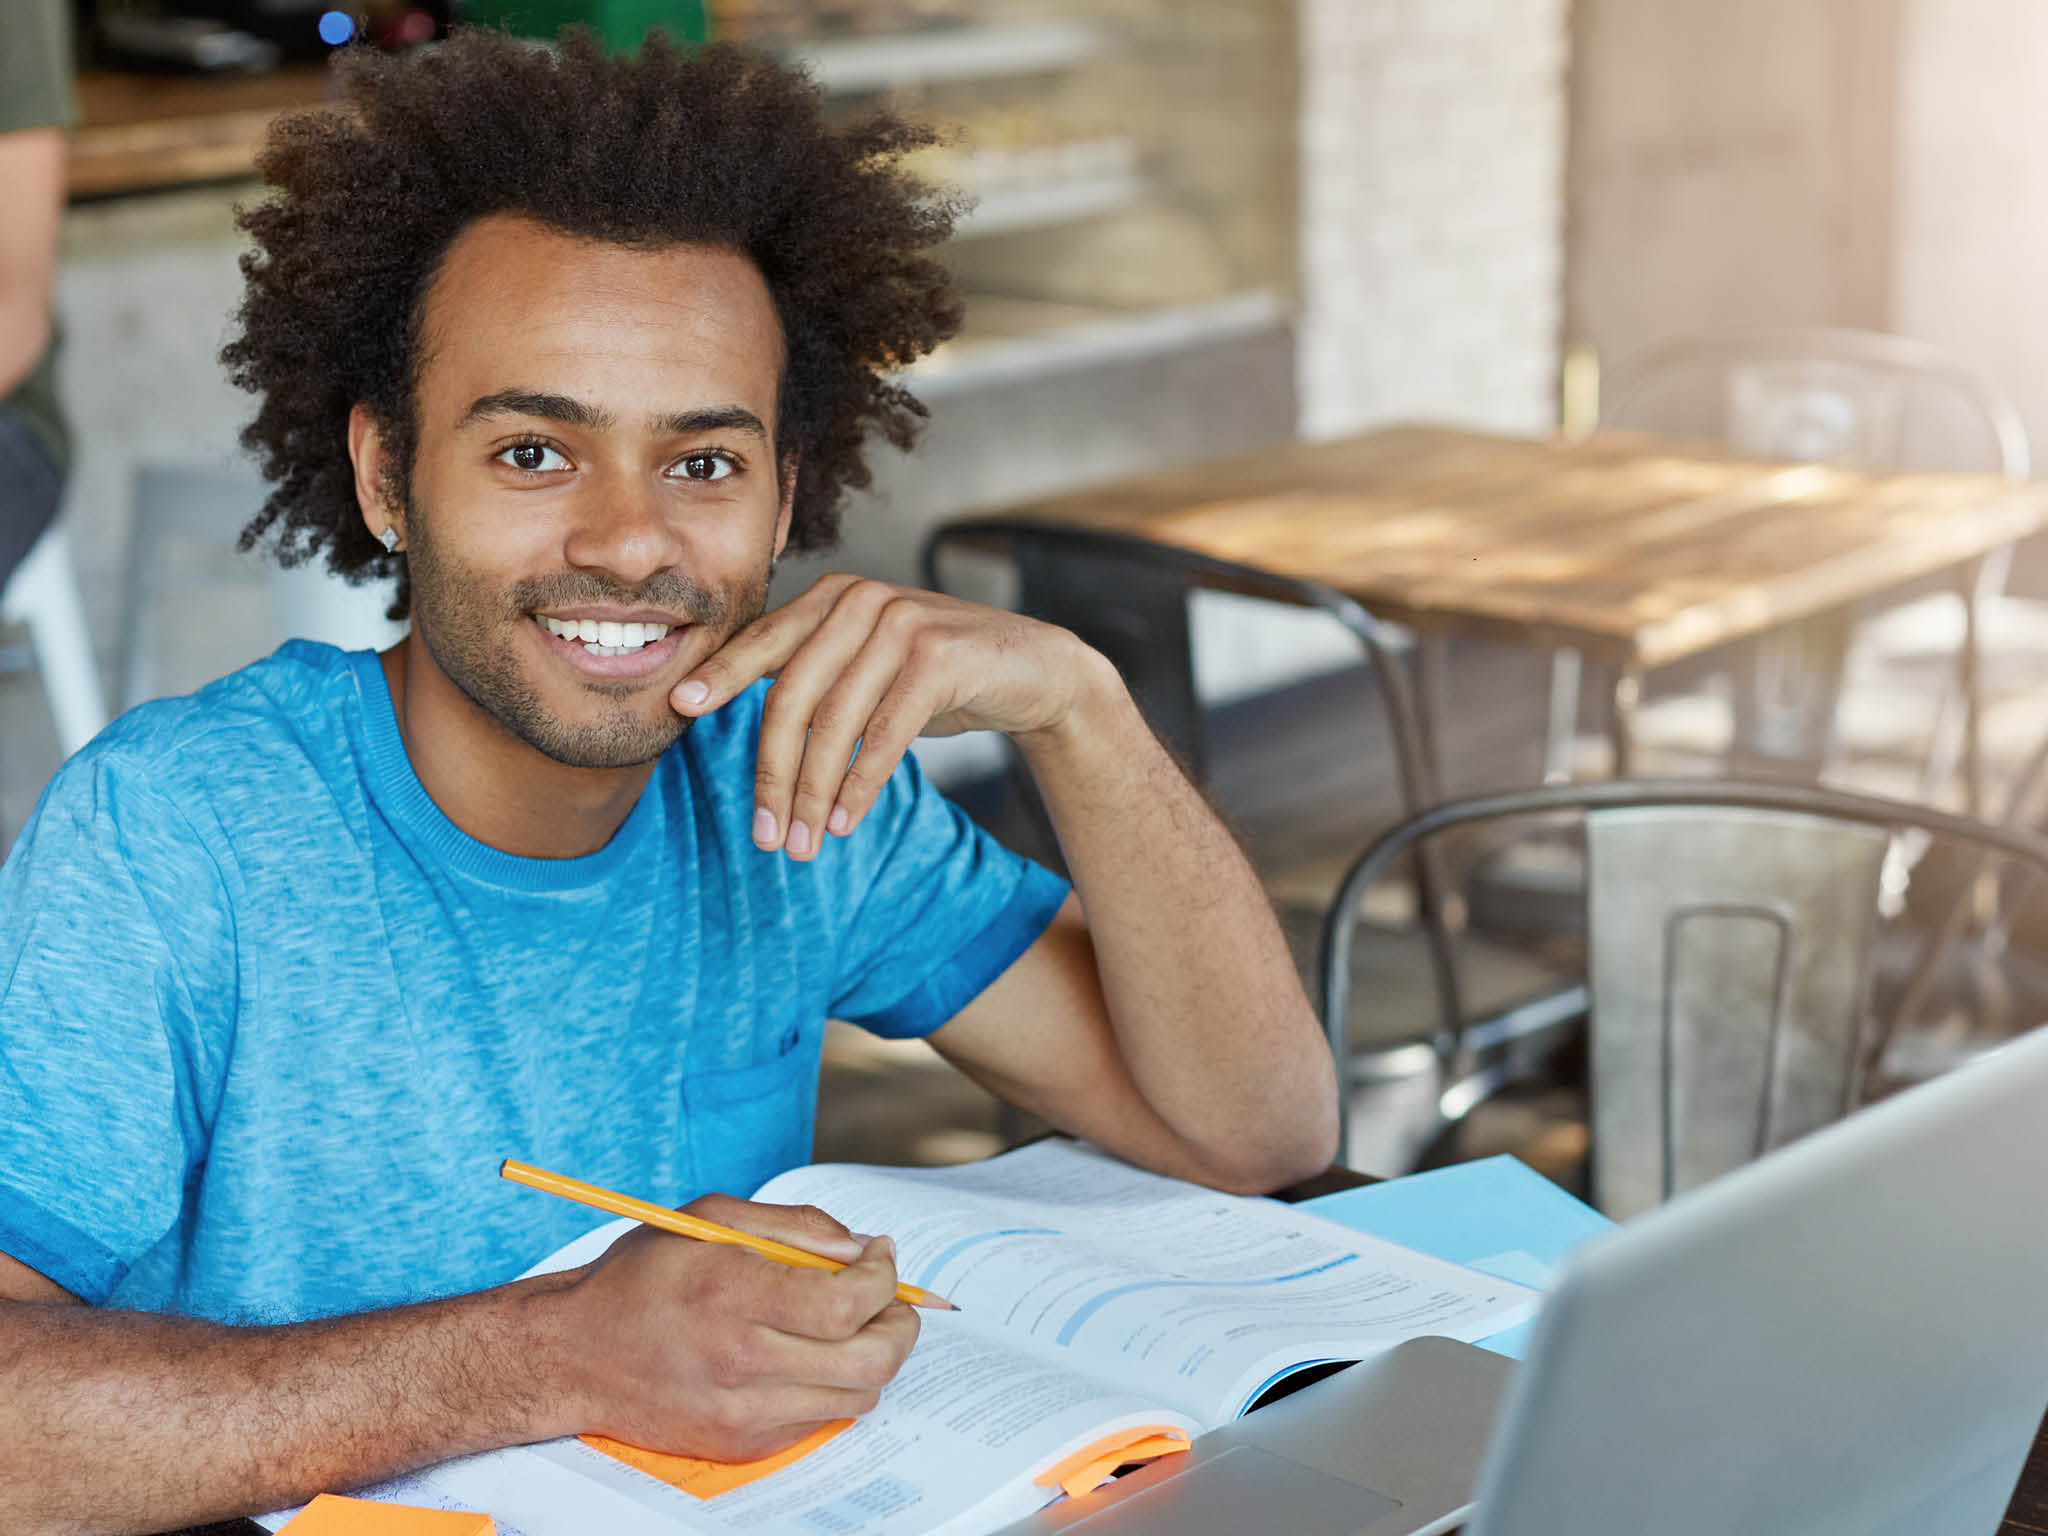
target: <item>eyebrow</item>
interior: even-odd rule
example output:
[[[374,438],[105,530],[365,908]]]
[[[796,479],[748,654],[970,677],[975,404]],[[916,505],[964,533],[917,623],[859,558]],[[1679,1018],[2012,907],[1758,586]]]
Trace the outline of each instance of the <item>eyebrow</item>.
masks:
[[[458,429],[478,420],[501,416],[523,416],[553,421],[598,432],[610,431],[616,422],[611,413],[570,396],[536,391],[505,390],[483,396],[472,402],[457,425]],[[664,435],[687,436],[710,431],[739,431],[753,434],[765,443],[770,440],[766,426],[755,413],[739,405],[725,405],[654,415],[649,420],[656,431]]]

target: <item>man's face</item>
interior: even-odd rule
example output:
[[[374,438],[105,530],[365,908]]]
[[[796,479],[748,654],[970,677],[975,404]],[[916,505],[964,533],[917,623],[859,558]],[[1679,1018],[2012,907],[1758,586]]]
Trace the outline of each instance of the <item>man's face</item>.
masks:
[[[521,218],[497,216],[474,223],[453,244],[426,300],[417,406],[419,433],[404,526],[411,575],[414,630],[435,666],[473,703],[528,745],[561,763],[594,768],[620,768],[656,758],[683,729],[667,695],[689,670],[764,609],[769,569],[788,531],[788,500],[772,446],[783,345],[777,316],[761,275],[745,257],[706,245],[635,248],[568,237]]]

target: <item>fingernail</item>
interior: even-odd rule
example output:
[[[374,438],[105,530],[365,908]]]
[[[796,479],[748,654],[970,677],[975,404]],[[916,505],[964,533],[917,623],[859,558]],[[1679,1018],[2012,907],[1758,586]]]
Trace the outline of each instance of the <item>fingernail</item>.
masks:
[[[791,854],[802,855],[807,854],[811,847],[811,831],[803,820],[795,820],[790,826],[786,842],[786,848]]]
[[[777,837],[777,819],[767,807],[757,808],[753,826],[753,835],[756,842],[764,846],[773,846]]]
[[[857,1243],[864,1247],[875,1240],[876,1235],[857,1232],[852,1232],[849,1236]]]
[[[851,823],[850,813],[842,806],[835,806],[828,819],[828,830],[834,835],[844,836]]]
[[[690,679],[681,684],[676,691],[677,699],[685,705],[693,706],[702,704],[709,696],[709,689],[707,684],[697,679]]]

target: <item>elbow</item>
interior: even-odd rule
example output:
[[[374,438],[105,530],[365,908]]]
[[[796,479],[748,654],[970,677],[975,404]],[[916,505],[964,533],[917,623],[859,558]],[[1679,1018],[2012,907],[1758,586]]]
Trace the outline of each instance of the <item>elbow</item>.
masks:
[[[1336,1159],[1339,1139],[1339,1117],[1333,1088],[1292,1097],[1257,1118],[1240,1124],[1237,1132],[1204,1149],[1200,1181],[1227,1193],[1251,1195],[1269,1194],[1327,1171]]]

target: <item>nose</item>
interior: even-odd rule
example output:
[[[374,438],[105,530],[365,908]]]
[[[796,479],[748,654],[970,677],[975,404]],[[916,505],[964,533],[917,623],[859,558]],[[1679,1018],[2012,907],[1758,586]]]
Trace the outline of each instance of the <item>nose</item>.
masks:
[[[637,475],[623,474],[595,479],[579,506],[564,549],[565,559],[575,567],[605,576],[619,586],[636,587],[658,572],[678,566],[683,554],[682,538],[660,486]]]

